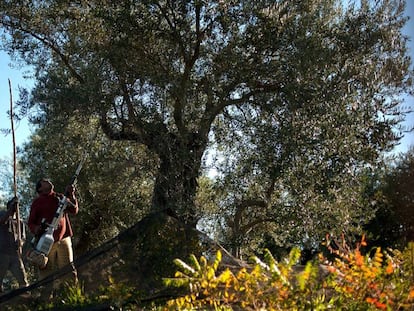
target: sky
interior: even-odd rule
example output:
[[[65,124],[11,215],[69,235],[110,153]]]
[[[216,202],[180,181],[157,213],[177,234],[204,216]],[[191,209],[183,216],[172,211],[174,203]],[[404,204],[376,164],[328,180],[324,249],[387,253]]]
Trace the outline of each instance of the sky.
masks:
[[[27,72],[27,69],[18,68],[11,60],[9,56],[4,52],[0,50],[0,67],[1,71],[0,80],[0,153],[0,159],[8,158],[12,158],[13,152],[13,138],[11,134],[5,134],[2,130],[11,130],[11,121],[9,113],[10,109],[10,95],[9,80],[11,85],[11,92],[13,105],[18,100],[19,94],[18,88],[21,87],[31,89],[34,84],[33,80],[24,78]],[[19,122],[14,119],[14,128],[16,144],[17,146],[21,146],[27,139],[31,133],[27,120],[24,119]]]
[[[403,30],[404,34],[410,37],[408,44],[412,61],[412,68],[414,65],[414,0],[406,0],[406,15],[410,17],[409,21],[405,26]],[[395,151],[398,152],[403,152],[407,151],[409,147],[414,145],[414,131],[405,135],[400,144]],[[404,106],[411,107],[412,110],[414,110],[414,96],[410,96],[405,98]],[[409,127],[414,127],[414,111],[406,118],[406,125]]]
[[[0,129],[6,129],[10,130],[11,126],[11,121],[8,113],[10,109],[10,102],[9,79],[12,87],[12,98],[14,104],[17,100],[19,95],[19,86],[30,89],[34,86],[34,81],[30,79],[25,79],[24,76],[27,75],[27,68],[19,68],[4,51],[0,51],[0,68],[1,72],[0,79]],[[404,29],[404,33],[410,37],[409,46],[411,56],[414,64],[414,1],[407,0],[406,15],[411,17]],[[28,138],[32,132],[27,122],[24,118],[21,122],[14,122],[15,138],[17,146],[21,146]],[[0,131],[0,159],[8,158],[12,159],[13,151],[13,141],[11,133],[7,135]],[[400,144],[395,150],[397,153],[406,151],[410,145],[414,145],[414,131],[405,135]],[[414,97],[410,96],[405,98],[404,106],[410,107],[414,110]],[[406,118],[406,124],[409,128],[414,126],[414,112]]]

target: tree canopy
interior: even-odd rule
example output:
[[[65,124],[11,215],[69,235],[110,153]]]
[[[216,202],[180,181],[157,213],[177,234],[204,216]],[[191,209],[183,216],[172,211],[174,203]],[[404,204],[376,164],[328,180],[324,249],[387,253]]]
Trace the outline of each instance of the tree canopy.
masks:
[[[358,229],[374,209],[360,194],[370,167],[377,164],[383,152],[389,150],[400,136],[399,125],[405,114],[400,106],[402,94],[412,91],[412,67],[407,51],[407,38],[400,32],[405,23],[403,0],[345,2],[316,0],[284,1],[154,1],[2,1],[0,7],[1,25],[6,34],[3,47],[36,68],[36,85],[30,99],[21,104],[40,109],[33,121],[43,130],[53,125],[54,132],[65,128],[71,120],[98,120],[102,132],[112,141],[124,141],[132,146],[143,146],[155,162],[152,195],[152,210],[170,209],[188,224],[195,226],[205,215],[196,203],[199,178],[212,150],[217,157],[216,189],[222,190],[215,201],[217,218],[233,236],[230,243],[236,246],[240,238],[249,239],[251,232],[262,236],[261,228],[271,235],[302,242],[327,230],[352,231]]]
[[[399,155],[395,160],[382,169],[382,182],[378,185],[379,203],[378,210],[374,218],[366,225],[365,230],[370,233],[373,244],[386,248],[404,248],[409,242],[414,240],[414,214],[412,213],[414,202],[414,181],[413,177],[414,173],[414,146],[411,146],[407,153]]]

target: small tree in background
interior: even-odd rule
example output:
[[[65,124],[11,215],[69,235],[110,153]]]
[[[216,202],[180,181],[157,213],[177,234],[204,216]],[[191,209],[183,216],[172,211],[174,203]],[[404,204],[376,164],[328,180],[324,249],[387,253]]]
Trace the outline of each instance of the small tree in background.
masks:
[[[414,147],[412,147],[404,154],[399,155],[395,161],[391,164],[385,172],[382,182],[379,188],[381,192],[382,200],[377,211],[374,219],[366,226],[366,230],[370,233],[372,239],[371,243],[384,247],[393,247],[402,248],[406,246],[408,242],[414,241]]]

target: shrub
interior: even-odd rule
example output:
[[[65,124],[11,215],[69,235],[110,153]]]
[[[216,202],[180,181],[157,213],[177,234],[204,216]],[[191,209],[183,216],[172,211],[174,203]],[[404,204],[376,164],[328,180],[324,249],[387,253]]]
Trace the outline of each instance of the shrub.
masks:
[[[362,308],[366,310],[406,310],[414,307],[414,243],[410,243],[404,252],[393,250],[384,251],[379,248],[375,248],[367,255],[362,255],[358,247],[352,252],[339,254],[339,256],[329,268],[331,275],[328,279],[328,286],[334,289],[335,293],[335,304],[343,310],[353,310]]]
[[[191,255],[189,264],[178,259],[174,262],[179,268],[174,278],[165,279],[166,285],[187,288],[187,294],[167,302],[166,308],[170,310],[193,310],[197,309],[226,310],[334,310],[409,310],[414,308],[414,243],[410,243],[403,252],[392,250],[384,251],[376,247],[368,255],[363,255],[358,247],[343,253],[337,253],[337,258],[329,264],[322,264],[326,259],[320,256],[320,262],[309,262],[304,266],[297,265],[300,255],[299,249],[293,249],[285,259],[279,262],[266,249],[263,261],[254,256],[252,266],[233,271],[228,268],[220,270],[221,254],[219,250],[214,260],[209,263],[203,255],[199,260]],[[321,271],[328,271],[328,275],[324,275]],[[360,245],[365,245],[363,240]]]

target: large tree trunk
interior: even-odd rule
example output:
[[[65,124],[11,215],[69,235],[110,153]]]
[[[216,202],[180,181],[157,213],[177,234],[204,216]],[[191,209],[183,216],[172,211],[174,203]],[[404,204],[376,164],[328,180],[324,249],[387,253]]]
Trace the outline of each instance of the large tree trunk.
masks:
[[[152,206],[154,211],[165,210],[172,211],[175,215],[187,224],[195,227],[200,216],[196,210],[194,201],[197,190],[197,180],[200,174],[202,156],[206,147],[206,141],[196,134],[189,135],[183,137],[172,134],[168,134],[164,140],[164,144],[157,144],[157,148],[156,152],[159,157],[159,166],[153,191]]]
[[[162,210],[168,210],[185,223],[195,227],[200,217],[196,210],[194,201],[197,190],[197,180],[200,174],[202,157],[208,142],[208,123],[204,124],[205,128],[195,132],[189,132],[186,130],[176,133],[171,133],[164,124],[158,123],[146,124],[145,128],[132,125],[131,127],[125,126],[120,130],[115,130],[109,123],[104,113],[101,119],[101,126],[103,131],[110,139],[117,140],[129,140],[146,145],[152,152],[158,156],[159,164],[153,191],[152,202],[152,210],[155,212]]]

